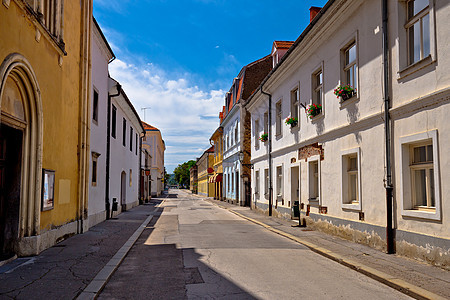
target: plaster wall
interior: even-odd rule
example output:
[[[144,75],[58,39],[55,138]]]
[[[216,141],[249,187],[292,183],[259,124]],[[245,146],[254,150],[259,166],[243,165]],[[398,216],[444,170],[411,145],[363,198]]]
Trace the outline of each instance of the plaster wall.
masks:
[[[98,32],[93,27],[91,49],[92,53],[91,74],[91,84],[92,90],[90,102],[91,110],[90,120],[91,124],[90,139],[90,148],[91,152],[89,158],[89,179],[88,183],[89,187],[88,214],[90,227],[106,219],[105,206],[106,170],[106,150],[107,128],[108,92],[108,55],[105,51],[105,45]],[[97,181],[95,185],[92,181],[93,153],[98,153],[97,162]],[[98,94],[98,119],[96,122],[93,118],[94,89]]]
[[[138,134],[141,129],[138,122],[128,112],[129,107],[123,97],[112,97],[112,103],[117,109],[116,134],[116,138],[111,137],[111,150],[110,173],[110,199],[116,198],[120,208],[121,200],[121,175],[123,171],[125,174],[125,204],[127,209],[138,204],[138,188],[140,171],[139,162],[139,149],[137,152],[136,149],[135,136],[132,137],[133,144],[132,151],[130,151],[130,125],[133,129],[133,135]],[[126,121],[126,131],[125,146],[123,146],[122,123],[124,117]]]

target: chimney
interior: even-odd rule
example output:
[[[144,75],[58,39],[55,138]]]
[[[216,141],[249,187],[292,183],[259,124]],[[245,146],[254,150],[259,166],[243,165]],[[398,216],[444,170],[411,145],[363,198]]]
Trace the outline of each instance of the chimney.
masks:
[[[320,11],[321,9],[321,7],[317,7],[313,6],[310,9],[310,23],[313,20]]]

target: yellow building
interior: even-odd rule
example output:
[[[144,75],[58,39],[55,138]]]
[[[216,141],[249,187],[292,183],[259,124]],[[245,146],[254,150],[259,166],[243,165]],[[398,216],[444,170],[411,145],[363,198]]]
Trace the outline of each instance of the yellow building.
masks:
[[[1,111],[0,142],[0,260],[16,255],[22,256],[37,254],[68,235],[83,232],[87,227],[87,183],[89,143],[89,100],[90,34],[92,18],[92,0],[71,1],[57,0],[3,0],[0,6],[0,107]]]
[[[202,154],[202,155],[197,161],[196,166],[197,164],[198,176],[198,194],[209,197],[215,197],[214,190],[214,184],[209,182],[209,178],[212,176],[214,171],[212,167],[213,166],[214,152],[214,146],[212,146]]]
[[[210,138],[210,142],[214,145],[214,153],[213,164],[214,174],[210,177],[209,181],[214,184],[214,198],[218,200],[223,200],[223,194],[222,192],[223,188],[222,184],[223,174],[223,168],[222,164],[223,158],[223,127],[219,126]]]

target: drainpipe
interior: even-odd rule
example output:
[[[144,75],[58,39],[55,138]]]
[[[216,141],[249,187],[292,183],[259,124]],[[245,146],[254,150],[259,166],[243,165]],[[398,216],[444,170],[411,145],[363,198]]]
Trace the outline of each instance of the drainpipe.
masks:
[[[111,128],[111,107],[112,109],[111,98],[114,97],[119,96],[122,88],[120,84],[117,84],[117,93],[115,94],[108,94],[107,118],[107,134],[106,161],[106,174],[105,195],[106,217],[107,220],[110,219],[110,207],[109,194],[110,188],[109,190],[110,182],[110,150]]]
[[[382,0],[382,28],[383,58],[384,100],[385,128],[386,174],[386,183],[385,187],[386,191],[386,198],[387,218],[386,231],[387,253],[390,254],[395,254],[395,242],[393,224],[393,191],[391,165],[391,142],[390,121],[389,108],[390,110],[389,83],[389,67],[388,30],[388,15],[387,0]]]
[[[272,132],[271,125],[271,119],[272,99],[272,95],[268,93],[264,92],[261,85],[260,89],[261,93],[268,96],[269,98],[268,120],[268,136],[269,148],[268,152],[269,174],[269,216],[272,216],[272,211],[273,195],[272,190],[273,192],[272,179],[272,137],[271,130]]]

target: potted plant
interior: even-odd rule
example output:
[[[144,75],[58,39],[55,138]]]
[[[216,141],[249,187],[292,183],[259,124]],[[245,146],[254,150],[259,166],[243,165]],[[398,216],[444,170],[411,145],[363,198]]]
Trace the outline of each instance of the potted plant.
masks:
[[[306,112],[307,116],[311,119],[316,116],[319,115],[322,111],[322,106],[319,104],[310,104],[306,110]]]
[[[356,89],[351,86],[347,84],[348,85],[339,85],[335,90],[334,88],[334,93],[337,97],[342,99],[342,101],[345,101],[353,97],[356,93]]]
[[[286,125],[290,125],[291,127],[292,128],[296,126],[297,126],[298,122],[298,118],[294,117],[288,117],[285,121]]]
[[[264,133],[260,136],[259,140],[263,142],[266,142],[268,139],[268,133]]]

